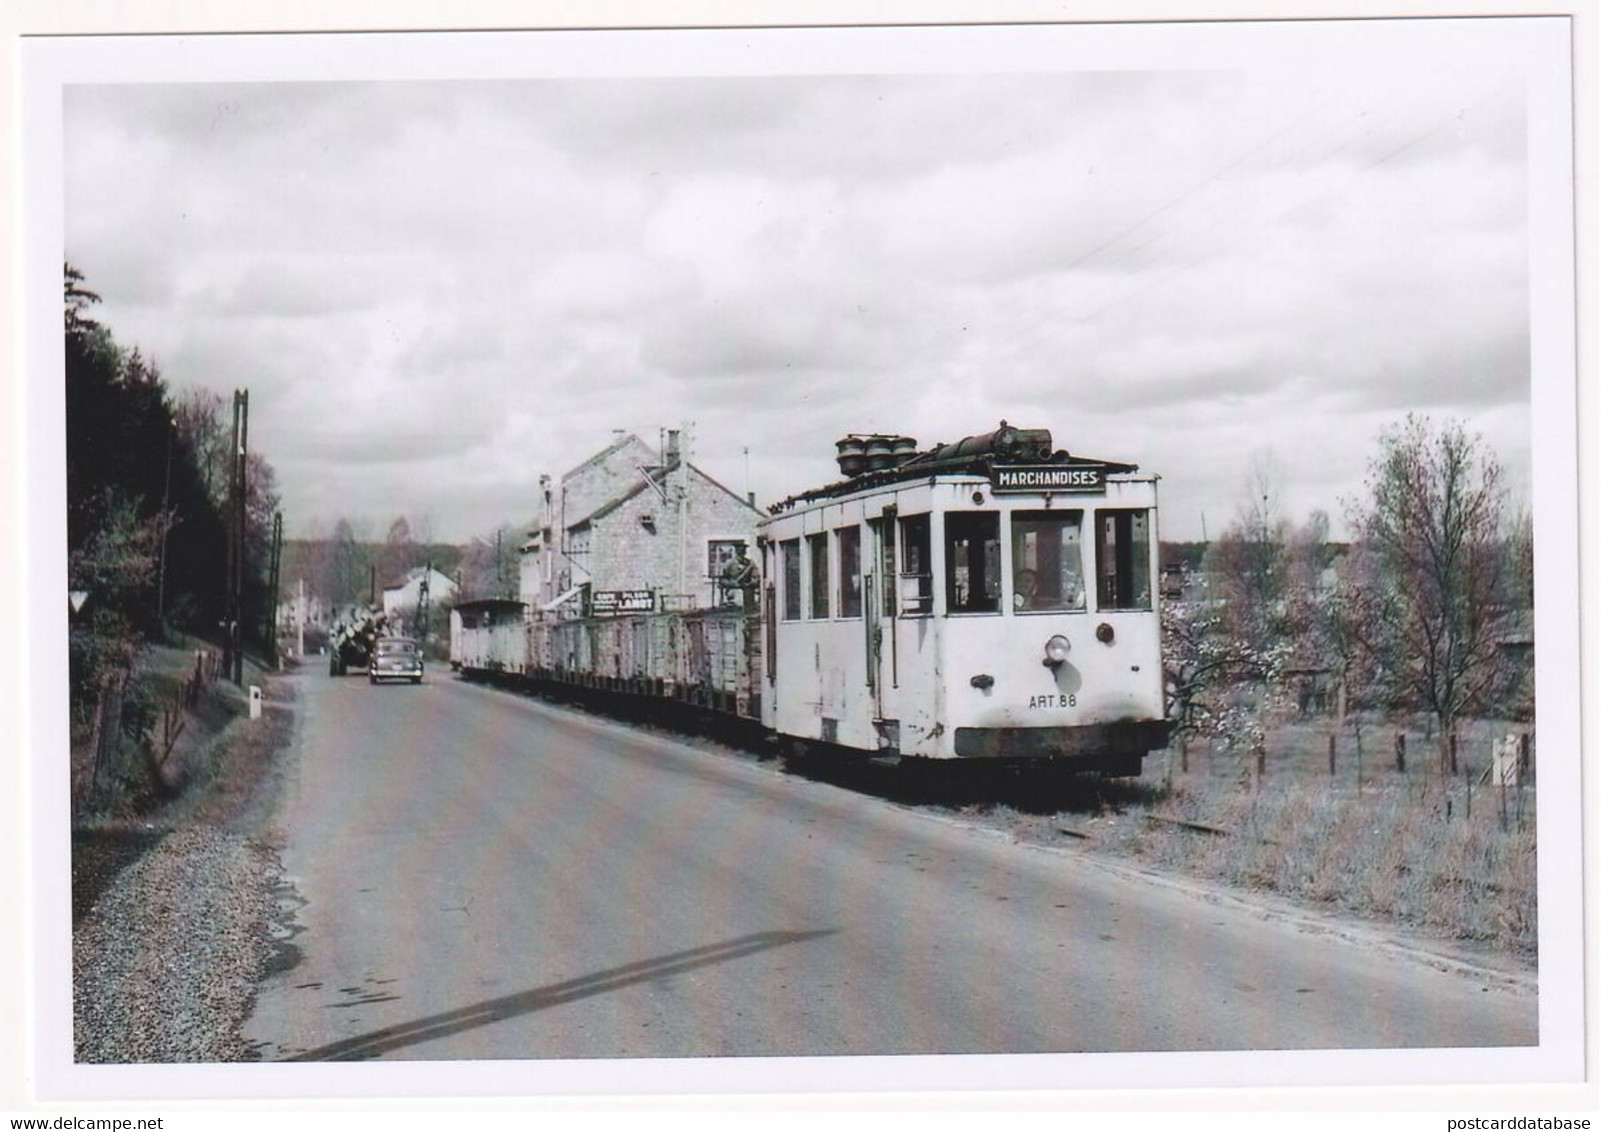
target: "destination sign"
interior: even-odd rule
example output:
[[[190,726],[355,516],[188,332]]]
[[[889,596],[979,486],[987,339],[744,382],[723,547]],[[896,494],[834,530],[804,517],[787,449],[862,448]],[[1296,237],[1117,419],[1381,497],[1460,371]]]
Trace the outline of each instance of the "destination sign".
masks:
[[[594,614],[649,612],[655,611],[655,591],[647,589],[613,591],[594,591],[591,596],[590,607]]]
[[[1103,491],[1106,485],[1107,466],[1101,465],[1057,466],[1049,465],[1016,465],[991,467],[991,487],[997,492],[1070,492],[1089,493]]]

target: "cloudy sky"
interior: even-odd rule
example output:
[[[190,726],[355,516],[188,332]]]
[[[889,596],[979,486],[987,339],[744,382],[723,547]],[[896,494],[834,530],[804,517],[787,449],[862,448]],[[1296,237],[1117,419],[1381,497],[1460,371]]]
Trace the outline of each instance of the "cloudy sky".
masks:
[[[1059,446],[1160,472],[1166,537],[1216,535],[1239,506],[1251,460],[1271,452],[1291,519],[1357,494],[1378,430],[1412,410],[1463,419],[1486,436],[1521,494],[1529,481],[1529,251],[1525,97],[1514,72],[1440,66],[1007,74],[71,86],[64,101],[66,255],[105,298],[98,317],[157,361],[172,385],[251,390],[251,442],[276,464],[290,533],[315,533],[347,515],[379,535],[399,513],[454,541],[530,516],[537,474],[566,470],[625,428],[653,441],[660,429],[693,420],[700,466],[764,503],[833,478],[833,440],[849,431],[901,431],[933,443],[1011,423],[1052,429]]]

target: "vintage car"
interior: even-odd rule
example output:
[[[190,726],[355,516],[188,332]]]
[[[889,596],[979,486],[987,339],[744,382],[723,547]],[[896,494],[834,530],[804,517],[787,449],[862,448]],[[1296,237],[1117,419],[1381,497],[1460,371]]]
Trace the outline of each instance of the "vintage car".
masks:
[[[371,683],[376,684],[383,680],[400,679],[420,684],[423,676],[423,656],[418,642],[409,638],[397,637],[380,637],[373,647],[369,664],[369,678]]]

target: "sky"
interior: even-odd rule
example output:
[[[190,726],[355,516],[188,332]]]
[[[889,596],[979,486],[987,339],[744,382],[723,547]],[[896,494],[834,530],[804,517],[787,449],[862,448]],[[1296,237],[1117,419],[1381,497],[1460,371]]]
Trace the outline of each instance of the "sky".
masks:
[[[289,534],[323,535],[343,516],[378,539],[398,514],[439,540],[462,541],[532,517],[538,474],[559,475],[627,429],[648,440],[691,421],[695,463],[763,504],[835,479],[834,440],[849,432],[903,432],[928,445],[1010,424],[1051,429],[1058,447],[1159,473],[1164,538],[1215,537],[1244,506],[1252,466],[1276,467],[1285,518],[1328,511],[1338,534],[1383,429],[1416,411],[1481,432],[1521,499],[1530,481],[1529,242],[1525,98],[1515,74],[1441,67],[1066,72],[1062,73],[565,79],[430,82],[166,83],[69,87],[64,102],[66,256],[104,299],[95,316],[157,363],[172,386],[250,390],[250,443],[276,466]]]

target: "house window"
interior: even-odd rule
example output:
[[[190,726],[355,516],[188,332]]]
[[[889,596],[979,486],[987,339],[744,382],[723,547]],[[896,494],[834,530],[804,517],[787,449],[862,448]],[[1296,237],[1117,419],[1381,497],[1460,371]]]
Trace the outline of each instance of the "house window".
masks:
[[[840,593],[839,614],[840,618],[859,618],[862,613],[861,528],[856,525],[838,530],[836,534],[840,576]]]
[[[783,619],[787,621],[799,620],[802,615],[800,545],[798,540],[788,540],[779,544],[782,571],[783,593]]]
[[[907,615],[932,613],[931,525],[930,515],[908,516],[900,520],[901,562],[900,581],[901,609]]]
[[[1098,511],[1096,539],[1098,609],[1103,610],[1146,610],[1151,609],[1149,512],[1142,510]]]
[[[948,512],[945,517],[945,544],[947,608],[950,613],[1000,612],[1000,554],[999,515],[994,512]]]
[[[814,619],[826,619],[829,615],[829,568],[827,535],[821,533],[806,536],[810,573],[810,603],[809,616]]]
[[[1012,605],[1018,611],[1082,611],[1086,608],[1082,553],[1083,511],[1041,511],[1013,513],[1011,524],[1013,586]]]
[[[715,581],[721,578],[726,567],[738,557],[739,552],[747,547],[746,541],[741,539],[708,540],[707,569],[707,577]]]

